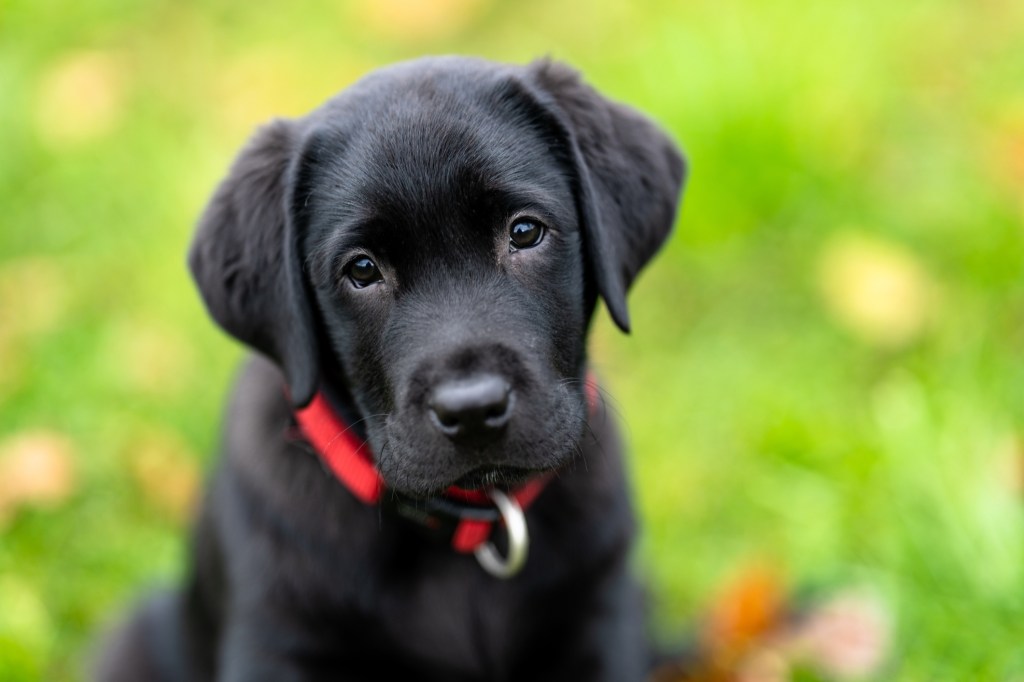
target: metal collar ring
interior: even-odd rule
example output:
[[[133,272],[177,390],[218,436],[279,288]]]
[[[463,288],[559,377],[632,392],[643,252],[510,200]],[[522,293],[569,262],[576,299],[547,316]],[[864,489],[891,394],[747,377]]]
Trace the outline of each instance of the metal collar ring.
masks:
[[[502,517],[508,538],[508,551],[506,557],[502,557],[492,542],[488,541],[477,548],[474,553],[481,567],[494,577],[505,579],[511,578],[521,570],[527,558],[529,539],[525,517],[521,506],[515,499],[496,489],[491,489],[487,491]]]

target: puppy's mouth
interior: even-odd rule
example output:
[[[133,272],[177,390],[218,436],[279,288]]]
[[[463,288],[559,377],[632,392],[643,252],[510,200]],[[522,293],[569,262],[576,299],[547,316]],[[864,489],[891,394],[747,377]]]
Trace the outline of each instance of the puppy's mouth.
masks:
[[[538,470],[520,467],[508,466],[483,466],[475,469],[457,479],[453,485],[460,488],[470,490],[496,488],[507,491],[525,483],[542,472]]]

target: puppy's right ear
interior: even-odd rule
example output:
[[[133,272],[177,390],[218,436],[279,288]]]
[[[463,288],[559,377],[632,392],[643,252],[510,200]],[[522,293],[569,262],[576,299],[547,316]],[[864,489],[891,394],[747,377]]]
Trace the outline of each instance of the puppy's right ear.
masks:
[[[290,210],[293,167],[299,155],[299,124],[279,119],[259,130],[242,150],[203,213],[188,255],[189,266],[210,315],[231,335],[277,362],[284,372],[293,404],[300,407],[308,403],[317,389],[318,353],[313,319],[302,274]]]

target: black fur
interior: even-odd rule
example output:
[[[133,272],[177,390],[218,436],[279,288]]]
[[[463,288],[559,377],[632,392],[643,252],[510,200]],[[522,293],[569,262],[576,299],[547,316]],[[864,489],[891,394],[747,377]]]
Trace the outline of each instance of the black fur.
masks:
[[[207,306],[221,327],[272,361],[252,359],[240,378],[227,418],[223,458],[209,490],[195,535],[192,569],[185,589],[153,600],[116,636],[99,668],[103,680],[641,680],[650,661],[641,600],[626,565],[634,528],[615,427],[602,409],[588,415],[583,389],[586,330],[599,296],[619,326],[628,330],[625,291],[670,232],[684,175],[683,159],[671,141],[644,117],[597,94],[564,65],[543,61],[522,68],[463,58],[434,58],[405,63],[374,73],[303,119],[276,121],[258,132],[240,155],[203,215],[188,261]],[[327,390],[370,445],[389,490],[414,498],[436,495],[453,483],[511,486],[540,471],[560,472],[527,514],[532,553],[523,572],[507,582],[491,578],[475,562],[396,514],[359,503],[327,473],[306,445],[288,438],[292,407],[306,405],[318,388]],[[430,413],[438,386],[483,374],[500,377],[509,389],[509,420],[493,438],[469,444],[450,438]],[[541,222],[548,230],[534,248],[511,249],[508,230],[519,215]],[[358,289],[347,268],[360,255],[375,261],[383,280]]]

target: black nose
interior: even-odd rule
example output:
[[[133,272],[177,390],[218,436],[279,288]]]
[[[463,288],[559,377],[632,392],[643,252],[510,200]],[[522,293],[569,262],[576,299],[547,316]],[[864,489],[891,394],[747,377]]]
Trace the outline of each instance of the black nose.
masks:
[[[498,436],[509,420],[511,411],[511,386],[502,378],[493,374],[478,374],[465,378],[445,381],[437,385],[431,393],[428,404],[432,421],[439,430],[453,440],[482,444]]]

